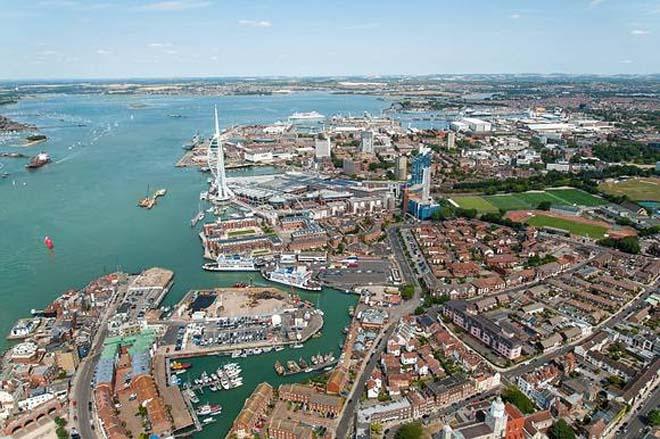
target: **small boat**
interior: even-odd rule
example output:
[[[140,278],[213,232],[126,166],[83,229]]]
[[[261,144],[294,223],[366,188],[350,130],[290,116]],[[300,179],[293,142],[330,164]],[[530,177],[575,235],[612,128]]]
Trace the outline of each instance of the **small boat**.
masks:
[[[154,197],[162,197],[166,195],[167,191],[167,189],[163,188],[161,188],[154,193]]]
[[[49,236],[45,236],[44,239],[44,244],[49,250],[53,250],[54,246],[54,244],[52,240]]]
[[[174,370],[188,369],[192,367],[192,364],[190,363],[182,363],[175,360],[174,362],[173,360],[170,366],[171,369]]]
[[[215,419],[212,417],[207,417],[209,418],[205,418],[201,421],[205,424],[209,424],[215,422]]]
[[[293,347],[295,349],[299,349],[304,347],[305,346],[301,343],[296,343],[298,344],[294,344]]]
[[[200,210],[191,220],[191,227],[195,227],[199,222],[203,220],[205,216],[204,211]]]
[[[32,157],[28,163],[24,166],[28,169],[36,169],[41,167],[49,163],[51,159],[48,153],[44,152],[40,152],[40,153]]]
[[[279,352],[285,349],[283,346],[278,346],[273,349],[277,352]]]

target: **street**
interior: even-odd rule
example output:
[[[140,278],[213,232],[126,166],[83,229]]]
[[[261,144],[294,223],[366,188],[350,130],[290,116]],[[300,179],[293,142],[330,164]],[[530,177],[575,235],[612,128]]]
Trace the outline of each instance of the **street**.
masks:
[[[357,377],[349,395],[340,417],[336,432],[336,438],[346,438],[352,426],[358,403],[360,399],[359,396],[365,388],[366,382],[369,378],[386,346],[386,342],[392,334],[396,327],[396,324],[402,316],[412,313],[417,306],[421,303],[421,288],[413,271],[409,265],[402,248],[397,233],[397,227],[391,226],[387,231],[391,249],[393,250],[397,261],[399,262],[403,277],[408,284],[414,285],[415,291],[413,298],[405,302],[398,307],[392,309],[390,313],[388,325],[385,329],[383,334],[377,343],[372,346],[368,354],[370,356],[361,374]]]

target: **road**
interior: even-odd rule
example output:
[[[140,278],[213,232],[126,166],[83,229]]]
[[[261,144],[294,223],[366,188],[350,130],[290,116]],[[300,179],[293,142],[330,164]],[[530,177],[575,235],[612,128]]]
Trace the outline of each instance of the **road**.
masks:
[[[343,409],[336,431],[336,438],[346,438],[352,426],[360,395],[364,388],[382,353],[386,347],[386,343],[396,328],[396,324],[402,316],[412,313],[421,302],[421,295],[422,291],[418,281],[406,258],[398,236],[396,226],[392,226],[386,231],[396,259],[399,263],[403,277],[407,283],[413,285],[415,290],[413,298],[390,310],[388,325],[384,330],[383,336],[373,345],[368,353],[369,359],[358,376],[348,396],[348,400]]]
[[[656,386],[655,390],[651,394],[639,408],[632,413],[625,432],[620,433],[614,436],[617,439],[633,439],[641,437],[646,425],[646,418],[649,412],[654,409],[660,407],[660,386]]]
[[[87,357],[83,359],[79,365],[72,381],[69,397],[70,401],[76,401],[76,406],[70,403],[69,410],[73,410],[77,420],[70,419],[71,424],[76,426],[78,431],[82,438],[88,439],[97,439],[99,436],[96,430],[91,428],[94,420],[92,411],[89,409],[89,405],[92,400],[92,391],[91,382],[93,377],[94,369],[100,355],[103,343],[107,335],[107,323],[110,317],[114,315],[117,305],[117,299],[119,295],[125,293],[125,289],[121,287],[112,299],[111,304],[107,309],[98,326]]]
[[[375,367],[380,357],[380,353],[385,349],[388,340],[395,329],[395,325],[391,325],[378,342],[373,348],[368,361],[362,372],[357,379],[355,383],[343,410],[339,423],[336,430],[336,437],[341,439],[346,438],[353,423],[354,417],[357,411],[357,406],[359,402],[361,393],[365,387],[366,383]]]

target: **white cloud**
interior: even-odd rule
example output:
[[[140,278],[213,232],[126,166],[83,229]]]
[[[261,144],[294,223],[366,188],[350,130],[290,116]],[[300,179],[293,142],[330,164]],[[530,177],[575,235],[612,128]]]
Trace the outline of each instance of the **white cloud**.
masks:
[[[646,35],[650,33],[649,31],[639,29],[635,29],[630,32],[632,36],[633,35]]]
[[[589,6],[591,7],[595,7],[603,3],[606,0],[592,0],[589,2]]]
[[[631,64],[633,63],[632,60],[626,59],[620,61],[621,64]]]
[[[179,53],[175,50],[166,50],[165,53],[172,55]]]
[[[239,20],[239,22],[238,22],[241,26],[252,27],[267,28],[272,26],[272,24],[270,21],[262,20]]]
[[[521,18],[521,15],[516,13],[513,14],[509,16],[511,17],[509,18],[513,19],[517,19]]]
[[[59,52],[52,50],[43,50],[38,53],[39,56],[54,56],[59,55]]]
[[[100,55],[108,55],[112,54],[112,51],[104,49],[100,49],[96,50],[96,53]]]
[[[155,42],[153,43],[149,43],[148,46],[154,48],[164,48],[171,47],[174,45],[170,43],[165,43]]]
[[[187,0],[167,0],[163,1],[145,4],[140,9],[146,10],[159,11],[180,11],[184,10],[201,8],[209,6],[213,3],[209,1]]]

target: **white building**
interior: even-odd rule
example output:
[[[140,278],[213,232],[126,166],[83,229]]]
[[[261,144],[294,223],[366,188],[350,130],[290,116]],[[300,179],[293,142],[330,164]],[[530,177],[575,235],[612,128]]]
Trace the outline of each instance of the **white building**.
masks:
[[[475,133],[486,132],[491,131],[492,127],[491,123],[477,118],[473,118],[467,117],[469,118],[463,118],[462,121],[467,124],[469,130]]]
[[[244,156],[245,160],[251,162],[255,163],[262,162],[268,162],[273,160],[273,155],[272,151],[254,151],[252,152],[246,152]]]
[[[315,155],[316,159],[326,158],[331,156],[331,143],[329,138],[323,136],[322,138],[318,137],[315,140]]]
[[[361,136],[361,152],[368,154],[374,154],[374,132],[370,130],[365,130],[367,131],[362,131]]]
[[[447,147],[448,149],[452,149],[456,147],[455,146],[456,134],[455,133],[450,131],[450,132],[447,133]]]

